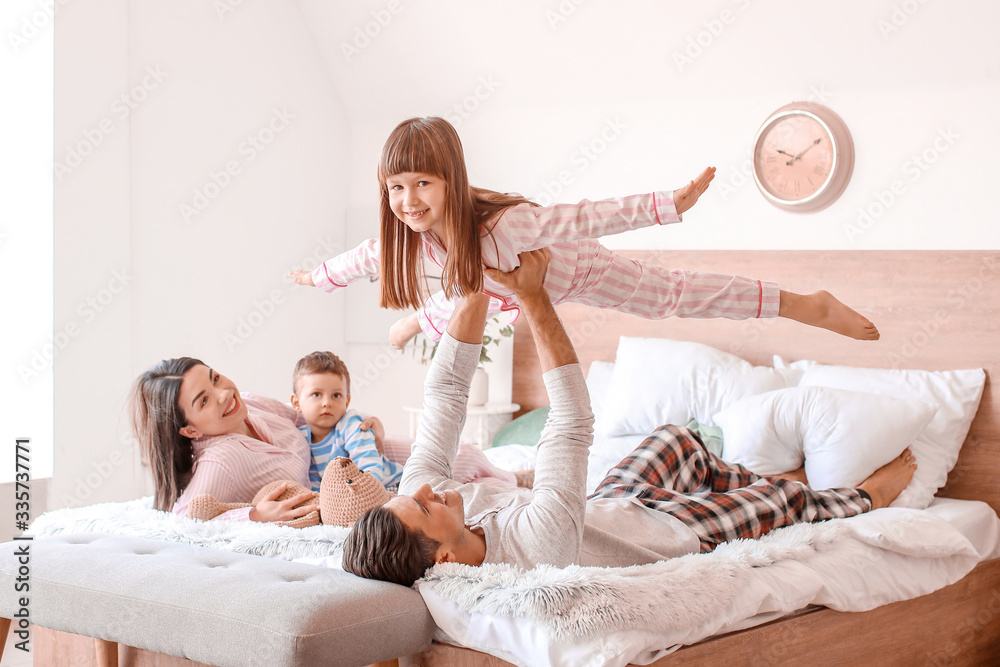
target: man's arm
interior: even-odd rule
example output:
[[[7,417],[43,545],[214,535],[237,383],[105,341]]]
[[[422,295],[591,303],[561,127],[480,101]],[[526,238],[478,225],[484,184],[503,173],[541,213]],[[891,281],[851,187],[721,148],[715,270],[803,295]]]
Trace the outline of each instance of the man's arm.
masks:
[[[546,563],[561,567],[578,561],[584,528],[587,460],[593,432],[593,415],[590,409],[589,397],[575,351],[543,287],[544,276],[549,257],[548,249],[519,254],[520,267],[508,274],[494,272],[491,278],[511,289],[516,294],[533,333],[550,403],[549,416],[537,447],[535,477],[531,504],[518,508],[508,521],[503,540],[504,556],[517,562]]]
[[[518,298],[522,311],[526,317],[534,337],[541,367],[543,373],[561,366],[578,363],[577,355],[543,285],[544,278],[550,256],[548,248],[544,248],[519,255],[521,265],[508,274],[494,269],[488,269],[484,272],[486,276],[512,290]]]
[[[424,483],[436,484],[442,480],[452,478],[452,466],[465,420],[470,382],[480,357],[489,297],[482,294],[473,294],[461,298],[444,336],[439,344],[425,381],[423,407],[413,450],[405,466],[399,489],[401,495],[411,494]]]

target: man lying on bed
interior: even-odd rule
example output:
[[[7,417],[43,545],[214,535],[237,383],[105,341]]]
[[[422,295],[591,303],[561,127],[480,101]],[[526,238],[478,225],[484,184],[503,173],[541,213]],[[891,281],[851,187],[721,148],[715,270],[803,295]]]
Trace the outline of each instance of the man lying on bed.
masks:
[[[713,549],[720,543],[737,538],[756,538],[781,525],[846,517],[888,505],[907,484],[917,466],[908,449],[854,489],[811,490],[803,484],[778,477],[761,477],[712,455],[691,431],[674,426],[661,426],[615,468],[588,499],[584,497],[593,419],[583,373],[571,343],[542,286],[549,255],[545,249],[521,255],[521,266],[510,274],[494,272],[489,276],[511,288],[518,297],[534,337],[552,410],[538,444],[534,490],[519,492],[479,483],[460,484],[451,479],[451,466],[465,419],[468,390],[479,356],[489,297],[479,294],[466,296],[457,308],[436,353],[425,383],[424,411],[414,447],[399,487],[400,495],[358,519],[344,546],[343,568],[356,575],[411,585],[437,562],[457,562],[473,565],[506,561],[529,569],[537,565],[630,566]]]

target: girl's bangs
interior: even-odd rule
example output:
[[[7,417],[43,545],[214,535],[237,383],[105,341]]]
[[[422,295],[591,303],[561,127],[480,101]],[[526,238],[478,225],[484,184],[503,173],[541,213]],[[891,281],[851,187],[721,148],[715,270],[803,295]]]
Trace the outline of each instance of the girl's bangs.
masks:
[[[446,178],[445,170],[441,158],[441,152],[425,131],[410,125],[396,130],[387,141],[383,149],[379,164],[378,175],[381,182],[390,176],[406,172],[426,174]]]

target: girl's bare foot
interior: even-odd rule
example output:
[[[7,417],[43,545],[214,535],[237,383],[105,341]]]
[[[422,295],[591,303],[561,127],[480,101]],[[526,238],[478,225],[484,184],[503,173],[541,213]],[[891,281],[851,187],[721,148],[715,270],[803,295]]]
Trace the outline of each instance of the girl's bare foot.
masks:
[[[827,291],[820,291],[807,295],[802,295],[780,290],[779,316],[795,320],[810,325],[827,329],[846,336],[860,340],[878,340],[880,335],[875,325],[861,314],[842,303]]]
[[[411,339],[421,332],[417,314],[414,312],[399,319],[389,328],[389,341],[397,350],[402,350]]]
[[[887,507],[905,488],[912,478],[917,468],[917,463],[910,449],[906,448],[899,456],[877,470],[858,487],[868,493],[872,500],[872,509]]]
[[[530,489],[533,487],[534,475],[535,470],[516,471],[512,473],[514,474],[519,488],[525,488]]]

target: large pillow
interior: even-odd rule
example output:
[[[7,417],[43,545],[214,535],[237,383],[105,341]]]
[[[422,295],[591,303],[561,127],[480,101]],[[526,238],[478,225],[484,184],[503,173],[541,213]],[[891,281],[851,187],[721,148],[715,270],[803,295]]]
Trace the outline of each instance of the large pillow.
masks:
[[[854,390],[906,400],[914,400],[941,405],[938,411],[912,445],[912,450],[917,460],[918,468],[915,478],[921,483],[907,488],[892,505],[897,506],[923,508],[930,504],[934,493],[946,483],[948,474],[955,464],[981,400],[985,381],[985,372],[981,369],[941,371],[860,368],[828,365],[811,362],[796,362],[804,372],[799,384],[803,386],[819,386]],[[775,366],[789,366],[779,358],[775,358]]]
[[[823,387],[793,387],[741,399],[714,417],[723,431],[723,458],[743,465],[758,474],[769,475],[797,469],[804,464],[810,487],[815,489],[854,488],[913,443],[937,411],[938,405]],[[910,486],[921,484],[915,478]]]
[[[647,434],[663,424],[683,425],[693,418],[701,424],[714,425],[713,416],[727,406],[743,397],[795,385],[803,372],[796,369],[777,370],[767,367],[754,367],[744,359],[700,343],[663,339],[621,337],[612,376],[596,427],[598,431],[610,435]]]
[[[595,416],[595,421],[599,421],[603,412],[604,404],[610,382],[613,375],[614,362],[594,361],[590,365],[586,378],[586,384],[590,397],[592,411]]]

